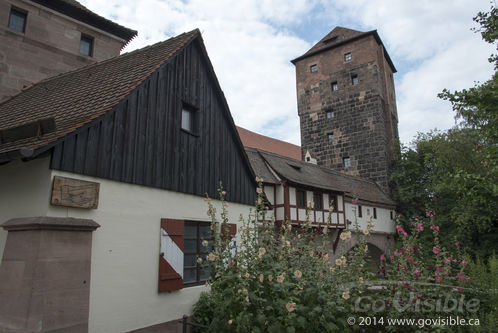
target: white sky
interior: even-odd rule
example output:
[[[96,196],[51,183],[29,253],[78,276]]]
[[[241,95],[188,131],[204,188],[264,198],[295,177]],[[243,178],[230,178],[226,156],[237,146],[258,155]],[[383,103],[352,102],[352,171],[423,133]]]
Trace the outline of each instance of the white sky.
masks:
[[[299,120],[297,110],[294,67],[289,61],[306,52],[309,48],[337,25],[363,31],[377,29],[398,71],[395,75],[400,137],[403,143],[409,143],[418,132],[426,132],[434,128],[447,129],[455,124],[453,112],[449,103],[438,99],[437,95],[443,88],[456,89],[468,88],[491,77],[493,66],[486,61],[494,47],[482,41],[479,35],[469,30],[476,26],[472,19],[478,11],[490,11],[490,0],[252,0],[139,0],[79,0],[83,4],[98,14],[138,31],[138,35],[124,51],[130,51],[196,28],[201,30],[208,53],[229,105],[236,124],[259,133],[300,145]]]

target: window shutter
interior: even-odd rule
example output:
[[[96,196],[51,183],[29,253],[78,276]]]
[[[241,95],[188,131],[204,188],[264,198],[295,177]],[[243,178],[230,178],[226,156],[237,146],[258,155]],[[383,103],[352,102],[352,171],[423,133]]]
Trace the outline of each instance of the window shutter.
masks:
[[[227,223],[228,228],[227,228],[222,224],[221,229],[222,227],[221,233],[223,242],[227,240],[231,240],[236,234],[237,229],[237,225],[233,223]]]
[[[164,292],[182,289],[183,283],[184,251],[184,220],[168,219],[161,219],[161,234],[160,238],[161,242],[161,254],[159,260],[159,277],[158,292]]]

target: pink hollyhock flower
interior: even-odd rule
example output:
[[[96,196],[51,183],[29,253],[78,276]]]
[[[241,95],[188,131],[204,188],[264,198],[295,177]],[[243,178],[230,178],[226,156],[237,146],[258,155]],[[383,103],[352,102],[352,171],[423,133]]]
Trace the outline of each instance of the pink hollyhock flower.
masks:
[[[428,211],[426,211],[426,217],[430,217],[431,215],[432,214]]]
[[[436,268],[436,272],[444,272],[444,268],[441,266],[437,266]]]
[[[468,260],[467,262],[464,258],[460,263],[461,265],[465,267],[466,266],[468,265]]]
[[[381,254],[380,256],[380,260],[386,260],[386,258],[384,254]]]
[[[420,272],[417,268],[414,272],[416,278],[418,278],[420,276]]]
[[[457,291],[459,292],[463,292],[463,287],[462,286],[458,286]]]
[[[437,275],[435,277],[436,282],[439,282],[437,283],[441,282],[442,278],[441,276]]]
[[[457,274],[456,277],[462,280],[465,280],[465,274],[462,272],[461,272]]]
[[[400,254],[396,249],[394,252],[394,256],[396,256],[396,257],[400,255]]]
[[[450,264],[452,260],[452,258],[451,257],[447,257],[445,260],[445,264]]]
[[[437,247],[433,247],[433,253],[437,255],[439,253],[439,249]]]
[[[458,248],[460,245],[461,244],[460,241],[457,241],[453,243],[453,246],[456,248]]]

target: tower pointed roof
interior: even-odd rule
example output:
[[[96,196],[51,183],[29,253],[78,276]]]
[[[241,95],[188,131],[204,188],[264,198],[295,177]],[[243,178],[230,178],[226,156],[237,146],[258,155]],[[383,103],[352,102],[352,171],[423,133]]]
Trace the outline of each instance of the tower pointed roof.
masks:
[[[384,53],[388,62],[392,69],[393,73],[395,73],[396,69],[380,38],[376,30],[364,32],[352,29],[337,26],[305,53],[301,56],[291,61],[294,65],[301,60],[309,57],[324,51],[329,50],[359,39],[364,38],[371,35],[376,39],[377,43],[381,45],[384,49]]]

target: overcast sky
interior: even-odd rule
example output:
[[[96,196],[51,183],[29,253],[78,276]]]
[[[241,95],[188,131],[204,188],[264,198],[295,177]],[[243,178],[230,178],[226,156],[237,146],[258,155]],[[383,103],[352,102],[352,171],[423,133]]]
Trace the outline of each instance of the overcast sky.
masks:
[[[473,86],[476,81],[485,81],[491,77],[493,66],[486,61],[494,48],[482,41],[479,35],[469,30],[476,26],[472,19],[478,11],[490,11],[490,0],[258,0],[139,0],[79,0],[87,7],[99,14],[138,31],[138,36],[125,48],[125,53],[196,28],[201,30],[208,53],[229,105],[236,124],[265,135],[300,144],[300,136],[295,87],[295,72],[290,60],[300,56],[336,26],[340,26],[365,31],[377,29],[398,71],[395,75],[400,139],[405,144],[412,141],[417,132],[426,132],[434,128],[447,129],[455,124],[454,115],[449,103],[438,99],[436,94],[444,88],[459,89]]]

